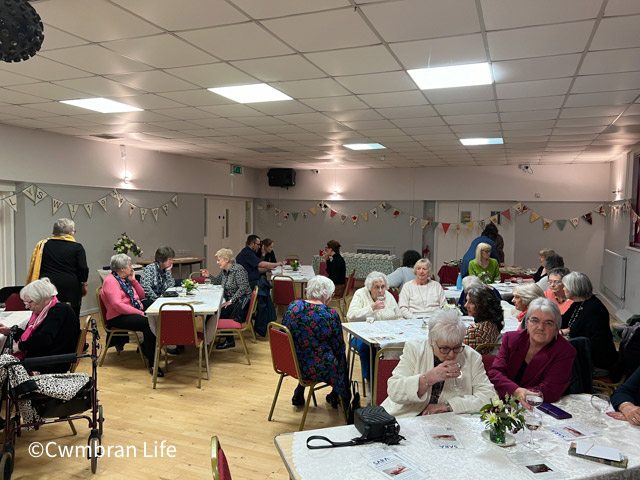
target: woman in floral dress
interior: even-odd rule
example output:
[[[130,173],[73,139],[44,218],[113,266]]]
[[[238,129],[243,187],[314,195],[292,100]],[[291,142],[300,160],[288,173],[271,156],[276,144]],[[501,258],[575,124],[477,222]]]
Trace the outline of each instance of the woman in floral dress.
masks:
[[[316,276],[309,280],[306,290],[306,300],[296,300],[287,307],[282,323],[291,331],[300,368],[304,380],[311,381],[326,382],[334,388],[326,398],[333,407],[337,408],[339,397],[343,399],[343,405],[348,405],[350,397],[349,381],[344,342],[340,318],[336,311],[326,305],[333,295],[335,287],[332,281],[323,276]],[[292,401],[293,406],[304,405],[304,387],[299,385],[296,389]]]

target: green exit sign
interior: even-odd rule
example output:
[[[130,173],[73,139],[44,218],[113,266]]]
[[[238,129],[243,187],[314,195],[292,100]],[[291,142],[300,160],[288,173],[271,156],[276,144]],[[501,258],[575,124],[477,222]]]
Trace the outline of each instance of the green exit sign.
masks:
[[[231,169],[231,173],[234,175],[238,174],[238,175],[242,174],[242,166],[238,165],[232,165]]]

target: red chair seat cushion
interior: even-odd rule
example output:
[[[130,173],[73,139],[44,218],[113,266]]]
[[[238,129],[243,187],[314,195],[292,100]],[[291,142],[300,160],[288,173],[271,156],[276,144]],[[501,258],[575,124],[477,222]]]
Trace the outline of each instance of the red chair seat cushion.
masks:
[[[242,328],[242,324],[232,319],[219,319],[217,328],[220,329],[238,329],[238,330]]]

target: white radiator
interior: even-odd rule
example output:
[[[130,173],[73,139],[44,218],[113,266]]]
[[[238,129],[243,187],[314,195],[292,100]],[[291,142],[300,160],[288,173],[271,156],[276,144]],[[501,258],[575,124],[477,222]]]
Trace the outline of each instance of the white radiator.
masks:
[[[627,258],[605,248],[604,252],[602,272],[602,284],[606,295],[620,301],[624,301],[625,295],[626,269]]]

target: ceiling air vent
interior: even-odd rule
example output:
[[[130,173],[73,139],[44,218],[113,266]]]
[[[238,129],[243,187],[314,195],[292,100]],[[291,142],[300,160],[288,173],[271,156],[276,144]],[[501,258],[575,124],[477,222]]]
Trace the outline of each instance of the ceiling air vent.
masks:
[[[258,147],[256,148],[250,148],[248,149],[259,153],[282,153],[287,152],[287,151],[277,147]]]
[[[108,134],[98,134],[94,135],[91,135],[91,136],[102,139],[109,140],[114,140],[123,138],[121,137],[120,137]]]

